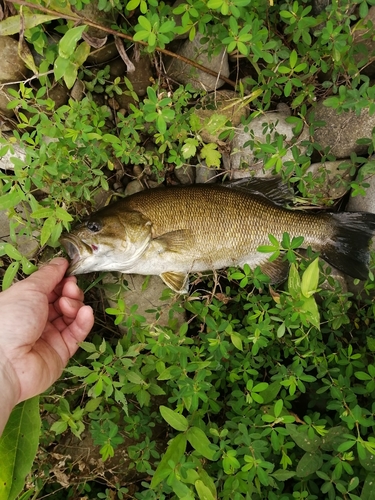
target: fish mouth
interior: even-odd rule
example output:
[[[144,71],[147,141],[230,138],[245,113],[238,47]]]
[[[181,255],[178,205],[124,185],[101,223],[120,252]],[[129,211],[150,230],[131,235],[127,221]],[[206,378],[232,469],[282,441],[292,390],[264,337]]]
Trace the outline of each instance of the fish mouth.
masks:
[[[68,255],[71,260],[70,264],[66,272],[66,276],[72,276],[79,273],[79,269],[82,265],[82,261],[89,255],[92,254],[92,248],[81,240],[71,234],[67,234],[62,236],[59,241]]]

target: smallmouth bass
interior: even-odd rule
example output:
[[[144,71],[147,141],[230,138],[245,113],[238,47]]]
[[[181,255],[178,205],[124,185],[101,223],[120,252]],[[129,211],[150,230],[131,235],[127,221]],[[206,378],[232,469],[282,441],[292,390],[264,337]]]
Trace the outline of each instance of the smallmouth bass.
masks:
[[[368,275],[370,241],[375,231],[375,214],[354,212],[312,214],[299,210],[290,210],[276,204],[269,199],[270,194],[279,191],[280,183],[265,181],[256,181],[256,188],[241,189],[212,184],[181,186],[151,189],[132,195],[99,210],[59,239],[71,259],[68,276],[96,271],[116,271],[146,275],[159,275],[168,287],[178,293],[187,293],[189,273],[220,269],[231,266],[243,266],[247,263],[253,269],[258,265],[274,282],[285,276],[285,265],[279,259],[271,263],[267,260],[270,255],[256,251],[259,246],[269,244],[268,234],[272,234],[279,242],[286,231],[291,237],[304,236],[303,248],[310,246],[330,264],[354,278],[366,279]]]

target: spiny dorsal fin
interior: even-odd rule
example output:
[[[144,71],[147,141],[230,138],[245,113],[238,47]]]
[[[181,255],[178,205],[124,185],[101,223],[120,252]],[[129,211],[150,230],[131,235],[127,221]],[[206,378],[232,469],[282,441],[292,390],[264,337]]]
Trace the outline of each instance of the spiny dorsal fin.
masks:
[[[160,275],[161,278],[167,286],[177,293],[183,294],[188,292],[188,274],[180,273],[170,271],[172,272],[165,272]]]

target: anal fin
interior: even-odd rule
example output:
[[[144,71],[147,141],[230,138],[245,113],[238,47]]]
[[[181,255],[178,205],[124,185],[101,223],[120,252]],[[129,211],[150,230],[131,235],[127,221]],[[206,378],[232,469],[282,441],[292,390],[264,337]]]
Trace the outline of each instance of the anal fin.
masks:
[[[165,272],[160,275],[161,278],[167,286],[177,293],[183,294],[188,292],[188,274],[181,273],[170,271],[172,272]]]
[[[278,258],[271,262],[268,261],[260,265],[262,272],[267,275],[270,279],[272,284],[277,284],[282,282],[286,280],[288,273],[290,265],[288,261],[283,261],[283,255],[280,255]]]

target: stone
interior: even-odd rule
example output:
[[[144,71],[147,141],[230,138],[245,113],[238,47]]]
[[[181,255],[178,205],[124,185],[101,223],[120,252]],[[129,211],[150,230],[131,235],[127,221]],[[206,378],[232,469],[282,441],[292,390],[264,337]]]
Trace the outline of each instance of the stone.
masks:
[[[196,165],[196,183],[214,183],[216,178],[218,174],[218,170],[214,168],[207,167],[206,163],[202,162],[201,164]]]
[[[372,78],[375,76],[375,63],[374,59],[375,53],[375,34],[374,30],[375,22],[375,6],[371,6],[369,10],[367,16],[359,21],[355,30],[353,30],[353,38],[354,58],[357,64],[360,63],[360,72]],[[369,65],[367,61],[373,61],[369,63]]]
[[[209,43],[203,44],[199,43],[202,37],[198,32],[193,41],[187,40],[182,45],[176,52],[180,55],[196,62],[203,66],[227,77],[229,76],[229,69],[228,56],[224,47],[219,54],[214,56],[209,56]],[[172,58],[166,66],[167,76],[184,85],[190,83],[196,89],[201,90],[212,91],[224,85],[224,81],[217,78],[192,66],[176,58]]]
[[[370,186],[366,190],[365,196],[358,195],[354,197],[352,195],[350,198],[346,208],[347,211],[355,211],[364,212],[375,213],[375,173],[374,175],[366,176],[365,181]]]
[[[183,166],[174,169],[174,174],[178,181],[182,184],[187,184],[185,185],[193,184],[195,179],[195,170],[193,166],[189,165],[181,165]]]
[[[241,118],[247,118],[249,111],[249,106],[243,106],[244,99],[241,99],[239,94],[230,90],[219,90],[215,92],[208,94],[201,99],[195,107],[194,114],[199,117],[201,123],[202,129],[200,133],[203,141],[207,143],[212,142],[217,143],[220,135],[225,129],[225,124],[223,120],[219,120],[215,131],[214,115],[224,116],[227,119],[224,121],[230,121],[232,127],[237,127],[241,122]]]
[[[109,28],[116,22],[117,15],[116,15],[114,10],[112,10],[105,12],[99,9],[98,4],[98,0],[90,0],[90,2],[83,4],[83,8],[77,12],[80,18],[87,19]],[[101,29],[89,26],[87,30],[88,36],[94,38],[105,38],[108,34],[107,32]]]
[[[31,237],[24,235],[17,235],[23,228],[24,224],[20,223],[16,229],[17,239],[16,244],[10,239],[10,221],[8,217],[7,211],[0,211],[0,242],[8,242],[14,245],[22,255],[29,259],[33,258],[39,250],[39,243],[37,239],[38,232],[34,231]],[[20,203],[15,209],[15,211],[18,215],[20,220],[26,219],[25,214],[26,211],[30,211],[28,205]]]
[[[343,111],[340,115],[336,110],[324,106],[321,100],[309,112],[307,118],[309,124],[319,121],[325,122],[324,126],[315,128],[312,138],[313,142],[320,144],[323,149],[328,149],[330,153],[338,159],[349,158],[353,152],[359,155],[366,154],[368,146],[355,143],[359,138],[372,138],[372,130],[375,126],[375,112],[371,117],[368,108],[364,108],[358,116],[354,111]]]
[[[12,143],[11,146],[10,150],[5,153],[1,158],[0,156],[0,170],[14,170],[14,163],[12,162],[12,158],[16,158],[22,161],[24,161],[26,157],[26,153],[24,149],[17,143]]]
[[[136,193],[144,190],[144,188],[142,184],[139,180],[135,180],[128,183],[125,189],[125,196],[129,196]]]
[[[28,71],[25,64],[18,54],[18,42],[9,36],[0,36],[0,51],[2,62],[0,69],[0,83],[15,82],[26,78]]]
[[[7,86],[0,87],[0,115],[1,115],[6,118],[12,118],[14,115],[14,110],[7,107],[8,103],[14,99],[8,92],[9,88],[11,88],[15,90],[19,90],[17,85],[5,85]]]
[[[263,166],[263,161],[256,160],[255,155],[256,143],[266,143],[268,133],[271,137],[271,141],[275,139],[276,132],[284,137],[284,144],[287,148],[294,138],[293,129],[293,125],[286,122],[286,119],[289,115],[289,108],[268,112],[256,117],[247,125],[240,124],[238,127],[231,144],[231,154],[230,158],[231,178],[238,179],[252,175],[263,177],[269,177],[273,175],[272,170],[264,171]],[[289,149],[283,158],[286,162],[294,157]],[[253,145],[245,145],[248,141],[253,141]]]
[[[118,51],[115,42],[108,42],[103,47],[95,49],[93,47],[86,61],[89,64],[94,64],[96,65],[103,64],[113,59],[118,57]]]
[[[344,162],[339,160],[340,161],[330,161],[319,163],[314,163],[309,166],[305,174],[311,173],[314,179],[320,180],[314,184],[314,186],[309,189],[309,195],[314,195],[327,200],[334,200],[340,198],[346,194],[350,188],[347,184],[354,178],[351,174],[352,164],[348,162]]]
[[[118,273],[108,273],[103,281],[111,286],[105,287],[106,297],[110,307],[116,307],[119,296],[125,301],[126,312],[129,312],[134,305],[139,305],[135,313],[144,317],[147,324],[156,327],[169,327],[176,331],[182,324],[185,320],[185,312],[182,310],[174,313],[172,318],[170,318],[170,311],[177,299],[176,294],[171,294],[169,299],[165,300],[161,300],[160,298],[167,287],[159,276],[147,276],[133,274],[129,275]],[[122,280],[126,280],[129,290],[118,292],[121,288]],[[126,328],[121,325],[120,330],[126,333]],[[118,287],[112,286],[118,282]],[[147,279],[147,286],[143,285]]]

